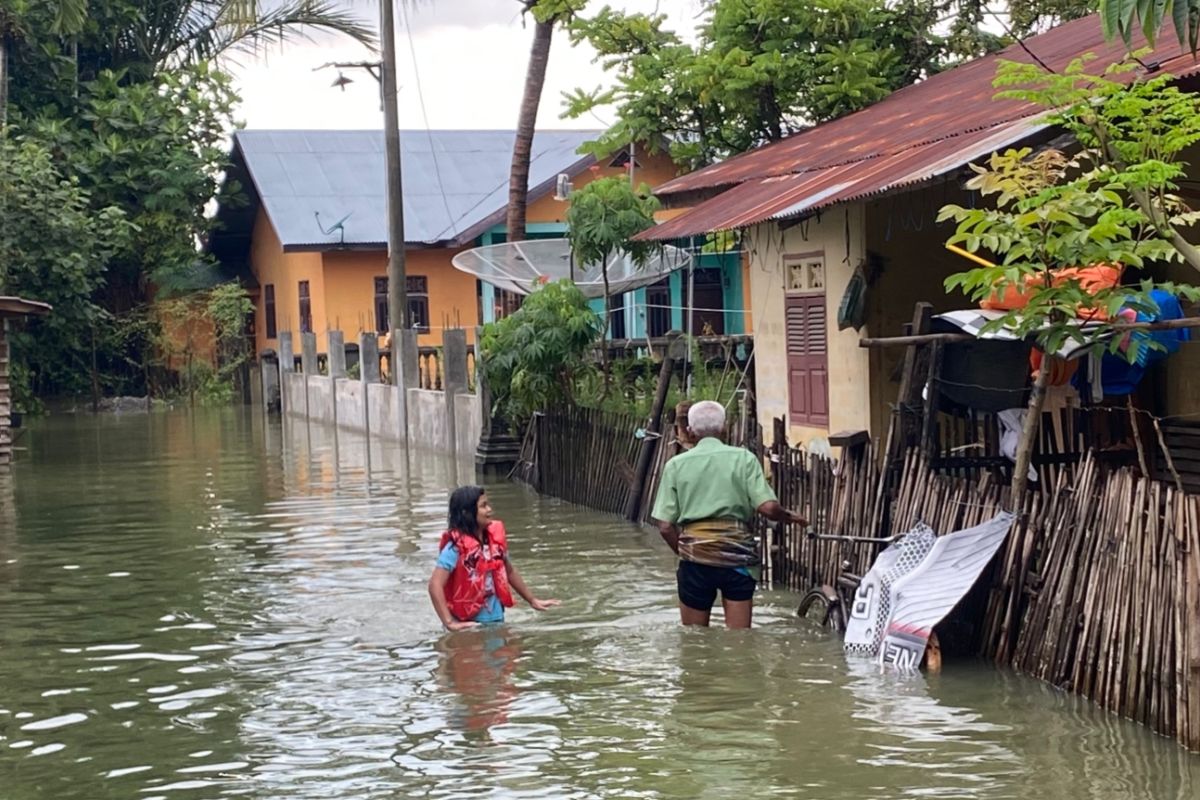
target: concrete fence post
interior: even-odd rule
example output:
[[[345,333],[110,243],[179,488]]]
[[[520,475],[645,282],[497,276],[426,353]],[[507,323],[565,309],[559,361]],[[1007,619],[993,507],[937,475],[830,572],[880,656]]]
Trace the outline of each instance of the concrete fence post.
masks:
[[[315,333],[309,332],[302,332],[301,337],[302,350],[301,357],[302,370],[306,376],[309,376],[318,374],[317,350],[317,342]]]
[[[393,350],[397,362],[393,368],[396,373],[399,429],[406,445],[412,440],[410,418],[409,391],[418,388],[418,368],[419,362],[418,333],[413,329],[399,331],[400,337],[398,347]]]
[[[295,401],[289,394],[290,384],[289,377],[294,370],[294,351],[292,333],[288,331],[283,331],[278,333],[279,355],[280,402],[281,414],[286,416]]]
[[[377,335],[373,333],[362,333],[359,340],[359,353],[360,379],[364,384],[379,383],[381,378]]]
[[[281,366],[278,354],[270,351],[265,351],[260,355],[259,363],[261,386],[261,399],[264,412],[270,412],[281,409]]]
[[[332,379],[346,378],[346,356],[344,334],[339,330],[329,330],[327,334],[327,356],[328,374]]]
[[[466,332],[462,328],[443,331],[443,388],[445,397],[447,418],[446,433],[447,450],[451,456],[457,456],[457,431],[456,396],[467,391],[468,386]]]

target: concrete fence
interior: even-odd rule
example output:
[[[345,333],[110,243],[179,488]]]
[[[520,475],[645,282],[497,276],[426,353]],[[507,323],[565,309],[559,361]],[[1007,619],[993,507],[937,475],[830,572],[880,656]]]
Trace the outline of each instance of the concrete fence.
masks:
[[[300,371],[295,370],[295,353],[291,332],[280,332],[278,353],[264,353],[260,359],[259,376],[261,391],[257,393],[266,410],[278,410],[286,416],[360,432],[372,436],[469,458],[474,457],[485,423],[485,408],[478,394],[469,390],[467,349],[465,330],[446,330],[443,335],[442,358],[442,390],[419,389],[416,332],[402,332],[393,358],[399,358],[400,385],[380,383],[377,335],[363,333],[358,344],[359,378],[347,377],[344,338],[342,331],[329,331],[325,374],[318,370],[316,334],[301,333]]]

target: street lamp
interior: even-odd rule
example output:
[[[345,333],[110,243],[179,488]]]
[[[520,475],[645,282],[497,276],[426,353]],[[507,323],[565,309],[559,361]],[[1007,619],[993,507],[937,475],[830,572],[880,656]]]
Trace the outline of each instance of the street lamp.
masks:
[[[343,90],[352,81],[340,72],[344,69],[365,69],[380,83],[384,116],[385,164],[387,186],[388,310],[391,347],[392,383],[403,387],[400,371],[404,367],[401,357],[401,337],[397,331],[410,329],[410,318],[407,297],[403,212],[401,158],[397,103],[395,29],[392,0],[380,0],[381,16],[380,34],[381,48],[381,60],[377,62],[357,62],[329,63],[317,68],[333,67],[339,69],[339,77],[332,84]],[[402,390],[402,412],[406,405]]]

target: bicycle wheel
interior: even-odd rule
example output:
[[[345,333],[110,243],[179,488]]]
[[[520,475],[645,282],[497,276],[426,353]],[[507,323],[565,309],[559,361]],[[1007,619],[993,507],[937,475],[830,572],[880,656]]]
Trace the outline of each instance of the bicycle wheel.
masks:
[[[797,616],[803,619],[809,620],[822,627],[829,624],[832,610],[836,601],[819,588],[809,591],[802,599],[797,609]]]

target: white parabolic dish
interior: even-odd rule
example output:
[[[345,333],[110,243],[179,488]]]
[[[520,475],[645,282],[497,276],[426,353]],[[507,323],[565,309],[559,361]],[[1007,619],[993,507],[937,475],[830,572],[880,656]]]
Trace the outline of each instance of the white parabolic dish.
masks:
[[[526,295],[542,284],[572,277],[572,264],[569,240],[560,238],[531,240],[478,247],[457,254],[452,260],[454,267],[498,288]],[[610,294],[615,295],[655,283],[671,272],[688,266],[691,256],[681,248],[665,245],[639,266],[623,253],[609,259],[608,274]],[[574,283],[588,299],[604,297],[604,284],[599,262],[591,264],[573,264]]]

